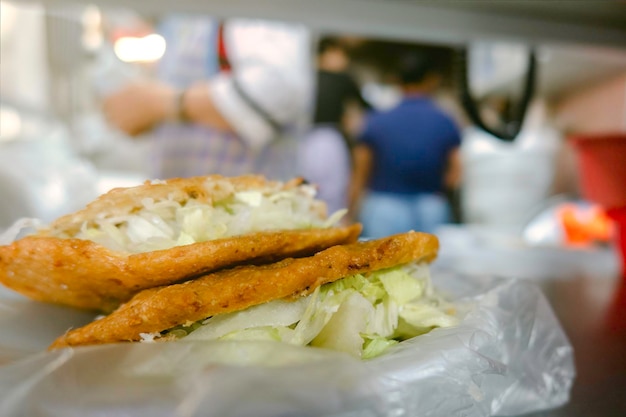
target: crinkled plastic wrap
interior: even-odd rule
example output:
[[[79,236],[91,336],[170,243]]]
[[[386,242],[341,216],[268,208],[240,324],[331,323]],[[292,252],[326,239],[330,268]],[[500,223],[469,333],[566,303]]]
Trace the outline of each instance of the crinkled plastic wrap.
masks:
[[[45,347],[68,327],[81,325],[91,319],[89,315],[24,299],[3,289],[0,293],[0,416],[49,417],[119,416],[162,417],[369,416],[473,416],[514,415],[557,407],[567,402],[575,374],[572,348],[542,293],[534,284],[524,281],[463,276],[435,269],[431,272],[434,284],[457,302],[462,319],[460,326],[436,330],[393,346],[387,353],[369,361],[361,361],[343,354],[314,348],[304,348],[270,342],[178,342],[121,344],[46,351]]]

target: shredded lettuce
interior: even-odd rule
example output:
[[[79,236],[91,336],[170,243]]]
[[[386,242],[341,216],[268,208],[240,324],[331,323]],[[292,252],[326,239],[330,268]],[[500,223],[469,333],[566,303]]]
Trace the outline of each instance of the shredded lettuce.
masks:
[[[293,330],[283,326],[274,327],[270,326],[260,327],[250,328],[226,334],[220,338],[221,340],[256,341],[282,341],[289,338],[290,334]]]
[[[413,278],[405,270],[393,270],[377,276],[378,280],[381,282],[384,289],[392,300],[399,305],[404,305],[413,300],[421,296],[423,289],[422,290],[423,283]]]
[[[356,274],[318,288],[311,294],[294,301],[276,300],[238,312],[211,317],[187,328],[180,336],[198,340],[271,340],[303,346],[313,346],[341,351],[363,359],[369,359],[382,354],[390,347],[402,340],[426,333],[437,327],[450,327],[459,323],[454,310],[434,289],[431,282],[428,265],[413,263],[367,274]]]
[[[387,338],[380,336],[364,336],[365,341],[364,341],[362,354],[361,357],[363,359],[368,359],[373,358],[380,355],[386,351],[389,347],[398,343],[398,340]]]
[[[254,306],[239,312],[223,314],[206,319],[199,328],[189,335],[189,339],[204,340],[210,340],[222,337],[233,332],[245,330],[251,328],[274,327],[285,327],[290,326],[298,322],[303,315],[307,307],[307,299],[303,297],[295,301],[276,300],[272,302]]]
[[[358,292],[352,289],[349,289],[344,292],[346,295],[338,306],[337,311],[331,315],[327,322],[311,342],[312,346],[323,347],[339,351],[345,352],[357,357],[361,356],[363,341],[362,335],[366,330],[367,325],[374,308],[370,302]]]
[[[91,240],[114,250],[136,253],[163,249],[258,231],[270,230],[301,229],[316,227],[330,227],[338,223],[345,214],[346,210],[340,210],[327,218],[319,212],[315,196],[302,187],[277,192],[273,190],[259,190],[238,192],[222,200],[208,204],[192,199],[182,203],[171,199],[156,201],[151,198],[144,198],[141,203],[142,207],[131,214],[115,217],[103,217],[84,224],[74,237]]]

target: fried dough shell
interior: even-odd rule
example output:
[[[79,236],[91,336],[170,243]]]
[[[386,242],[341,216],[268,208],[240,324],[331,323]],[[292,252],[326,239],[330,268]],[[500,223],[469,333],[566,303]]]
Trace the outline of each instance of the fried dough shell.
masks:
[[[160,332],[185,323],[196,321],[215,315],[237,311],[272,300],[306,295],[322,284],[335,281],[346,276],[387,268],[414,261],[431,261],[437,256],[438,240],[434,235],[416,232],[409,232],[380,239],[330,247],[309,257],[285,259],[276,263],[262,266],[241,266],[209,274],[183,283],[144,290],[134,296],[131,300],[109,315],[80,328],[68,332],[56,340],[49,348],[54,349],[69,346],[87,345],[140,340],[142,333]]]
[[[361,231],[361,224],[335,228],[260,232],[180,246],[158,251],[130,254],[113,251],[92,241],[41,236],[29,236],[16,241],[10,245],[0,247],[0,283],[32,299],[94,311],[110,312],[141,290],[173,283],[223,268],[243,263],[268,263],[287,257],[297,257],[310,255],[330,246],[356,241]]]

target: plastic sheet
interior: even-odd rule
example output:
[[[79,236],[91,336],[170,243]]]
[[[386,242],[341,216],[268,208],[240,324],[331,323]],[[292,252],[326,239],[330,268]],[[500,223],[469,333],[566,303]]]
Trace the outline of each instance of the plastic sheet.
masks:
[[[446,225],[435,231],[440,241],[440,250],[436,263],[449,270],[472,275],[491,275],[531,280],[541,285],[553,279],[570,280],[582,274],[600,277],[613,277],[619,273],[619,257],[614,247],[567,247],[561,244],[533,244],[525,240],[521,233],[495,227],[472,225]]]
[[[99,173],[93,164],[76,153],[70,133],[62,123],[40,117],[26,117],[22,135],[14,141],[0,142],[0,191],[2,195],[0,202],[0,228],[8,227],[14,221],[23,216],[37,217],[45,221],[50,221],[60,216],[78,209],[97,197],[96,185]]]
[[[393,346],[386,354],[368,361],[361,361],[337,352],[265,342],[189,342],[143,343],[97,346],[46,352],[45,347],[68,327],[80,325],[91,319],[88,315],[58,307],[36,303],[0,288],[0,415],[37,417],[110,416],[190,417],[359,416],[471,416],[514,415],[557,407],[567,402],[575,374],[572,348],[545,298],[537,286],[526,281],[460,275],[435,269],[432,273],[435,285],[455,300],[462,318],[461,324],[453,328],[439,329]]]

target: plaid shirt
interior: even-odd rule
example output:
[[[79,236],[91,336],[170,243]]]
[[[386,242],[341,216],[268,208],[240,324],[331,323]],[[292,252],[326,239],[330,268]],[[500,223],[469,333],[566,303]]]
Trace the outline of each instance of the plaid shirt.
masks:
[[[156,132],[153,144],[152,165],[153,177],[160,178],[187,177],[217,173],[227,176],[234,176],[249,173],[257,173],[273,178],[285,180],[299,174],[296,164],[296,153],[297,139],[293,137],[286,137],[277,139],[260,151],[255,151],[245,144],[237,135],[218,131],[201,126],[174,124],[165,124]]]

